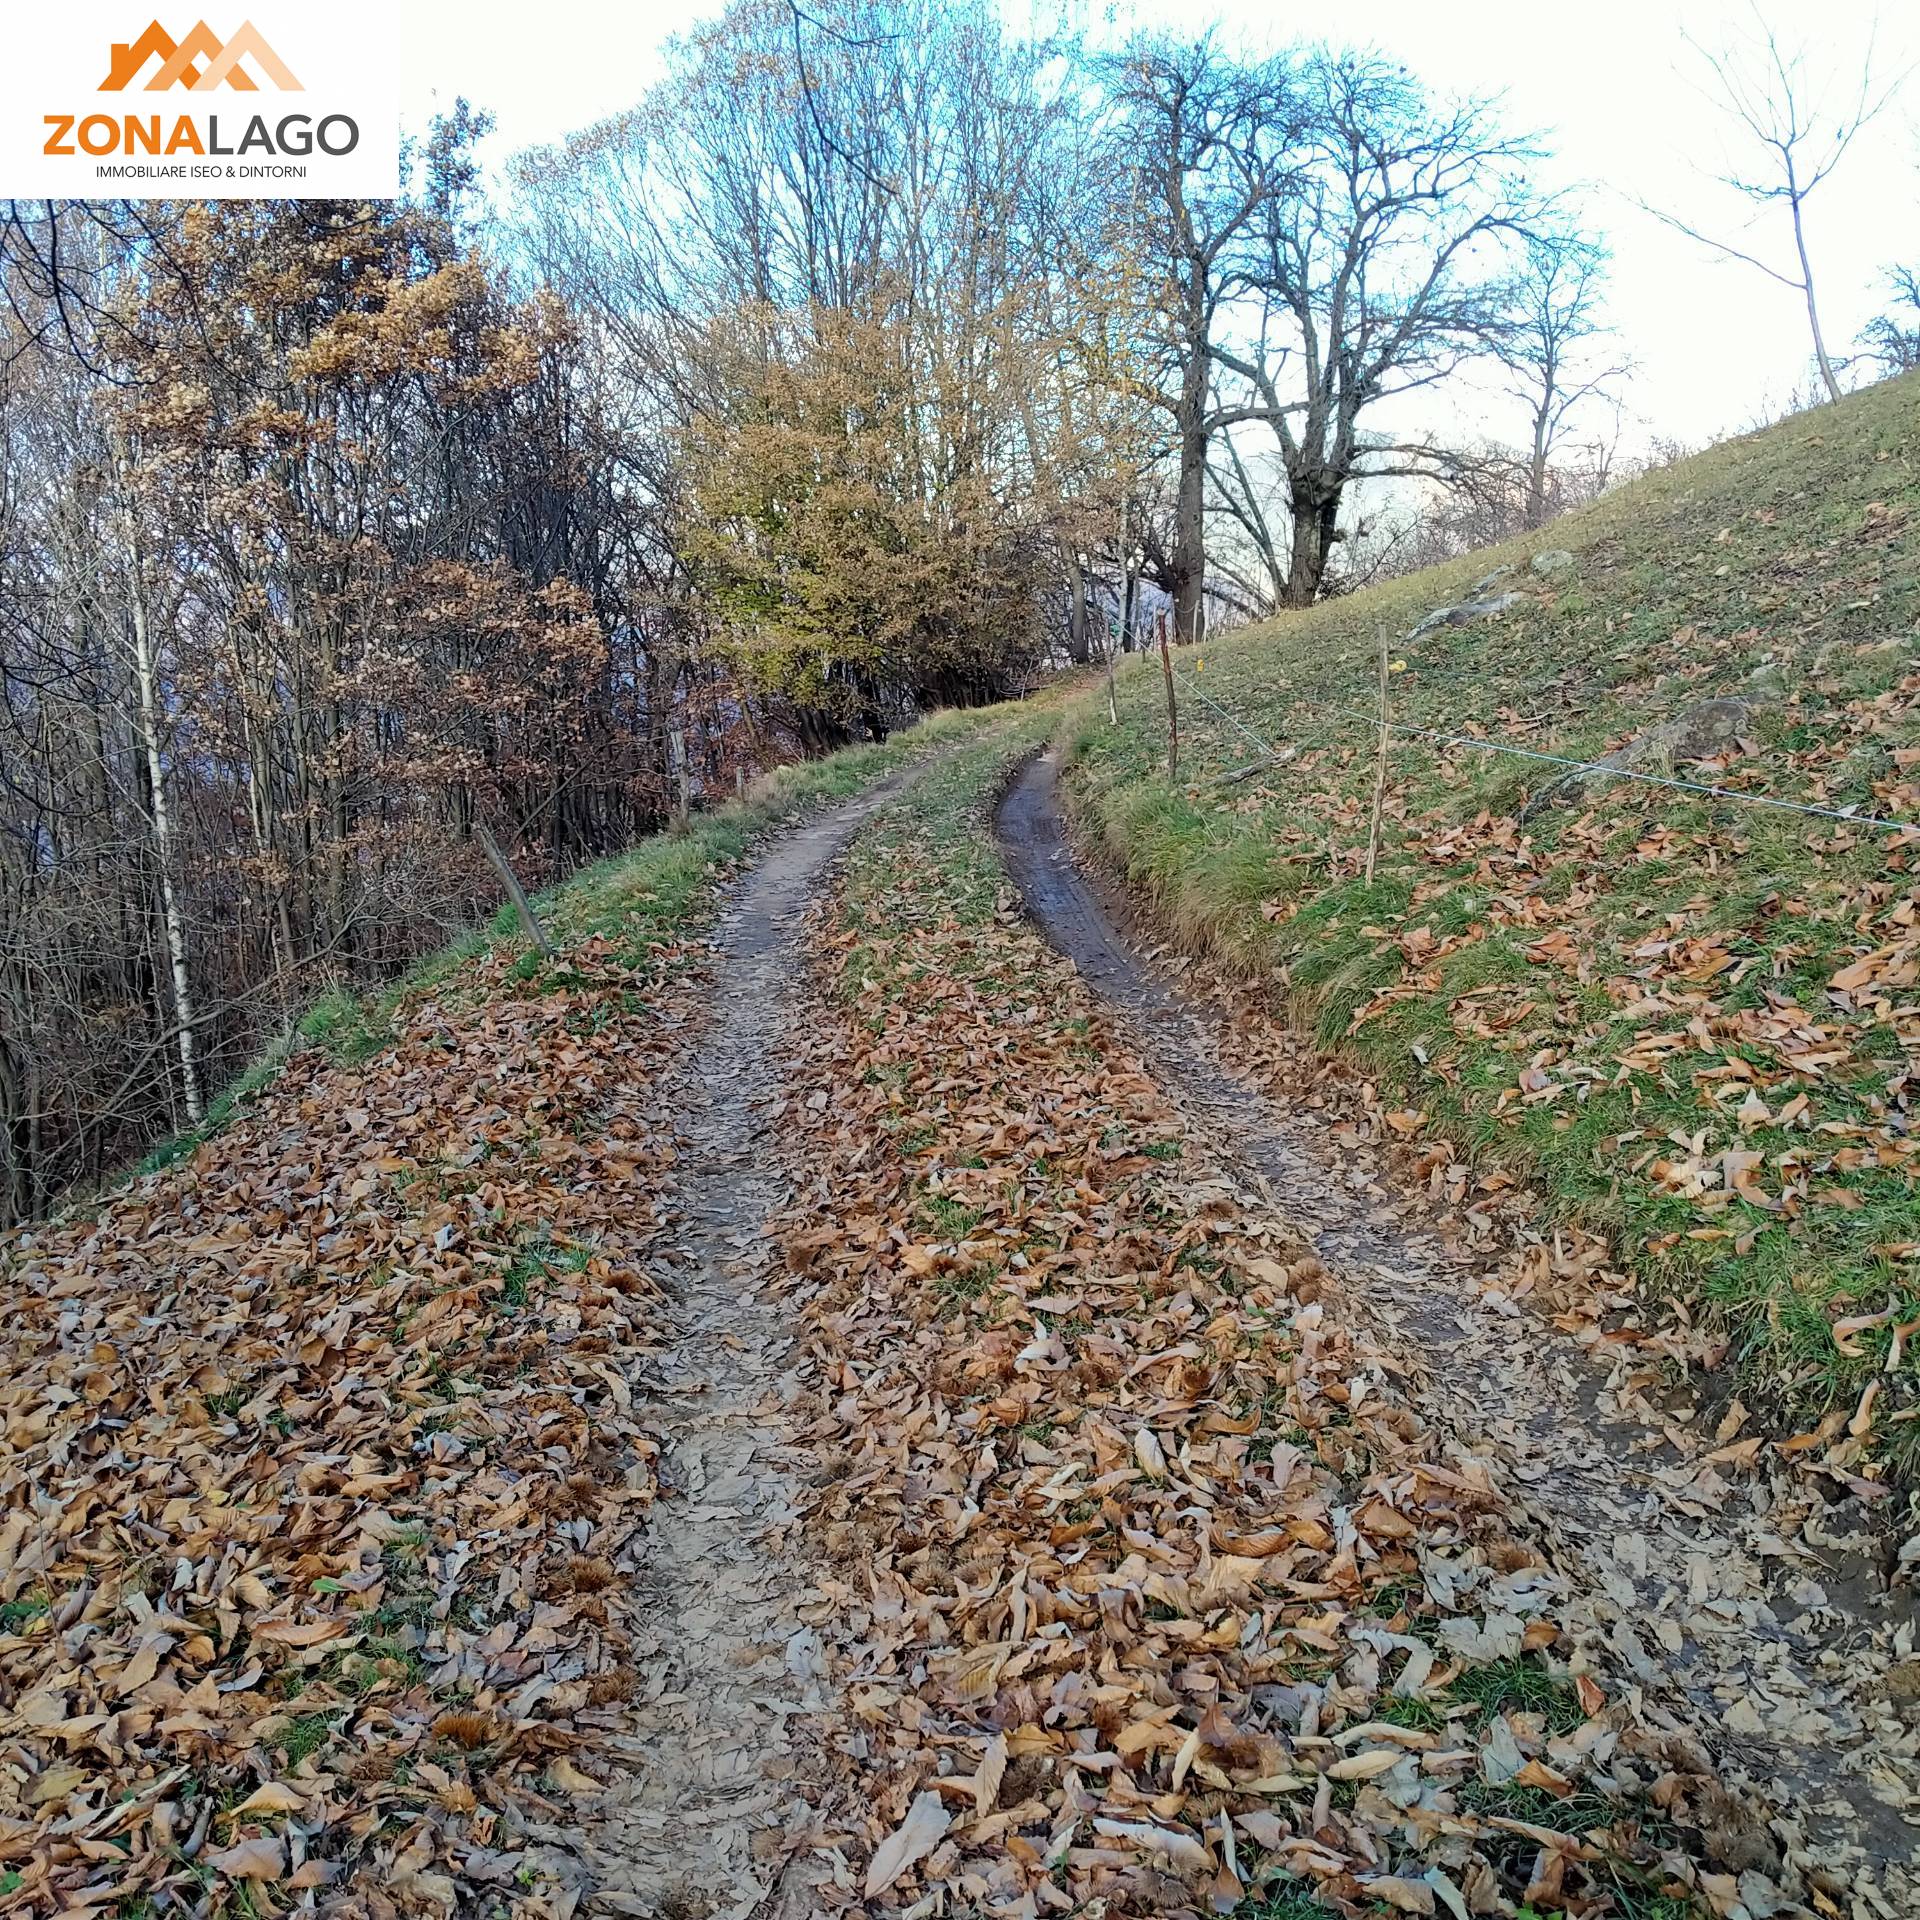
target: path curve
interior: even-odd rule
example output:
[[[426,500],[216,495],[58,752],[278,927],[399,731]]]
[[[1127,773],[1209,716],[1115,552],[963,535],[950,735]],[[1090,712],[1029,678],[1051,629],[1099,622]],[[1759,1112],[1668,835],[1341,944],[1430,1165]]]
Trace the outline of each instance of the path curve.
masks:
[[[1391,1185],[1390,1175],[1309,1113],[1283,1110],[1236,1071],[1225,1018],[1172,983],[1128,936],[1126,906],[1074,856],[1057,796],[1058,757],[1047,751],[1024,764],[999,806],[995,824],[1004,861],[1030,916],[1119,1015],[1148,1065],[1226,1159],[1262,1186],[1336,1273],[1356,1317],[1392,1356],[1421,1407],[1489,1465],[1586,1600],[1570,1630],[1641,1691],[1651,1721],[1705,1733],[1728,1783],[1764,1795],[1779,1811],[1773,1835],[1753,1837],[1753,1866],[1772,1870],[1769,1849],[1784,1846],[1786,1869],[1863,1917],[1920,1914],[1920,1723],[1910,1699],[1920,1688],[1911,1597],[1887,1593],[1851,1502],[1784,1539],[1780,1479],[1721,1480],[1622,1408],[1583,1351],[1533,1317],[1493,1306],[1465,1283],[1475,1264],[1450,1250]]]

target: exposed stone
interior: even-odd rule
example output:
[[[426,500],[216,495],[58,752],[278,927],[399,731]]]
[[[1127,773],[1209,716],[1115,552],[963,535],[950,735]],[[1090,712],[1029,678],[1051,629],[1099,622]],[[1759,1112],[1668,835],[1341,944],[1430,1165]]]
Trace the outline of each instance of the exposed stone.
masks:
[[[1475,598],[1437,609],[1422,620],[1407,634],[1406,639],[1412,641],[1445,627],[1457,627],[1500,616],[1515,606],[1526,603],[1528,596],[1516,591],[1479,598]]]
[[[1572,568],[1575,563],[1575,557],[1568,549],[1552,548],[1536,553],[1529,562],[1532,572],[1543,577],[1557,574]]]
[[[1595,770],[1570,772],[1538,794],[1523,811],[1523,818],[1530,818],[1548,806],[1570,799],[1574,788],[1600,776],[1602,771],[1665,773],[1719,755],[1749,732],[1765,697],[1757,691],[1749,697],[1720,697],[1703,701],[1648,729],[1616,752],[1595,763]]]
[[[1485,574],[1468,589],[1468,600],[1483,598],[1493,586],[1514,573],[1515,567],[1510,563],[1503,563]]]
[[[1626,764],[1656,769],[1694,762],[1715,756],[1750,730],[1760,700],[1757,694],[1754,698],[1726,697],[1707,700],[1654,727],[1624,749],[1619,757],[1632,756]]]
[[[1900,1701],[1920,1701],[1920,1660],[1909,1659],[1898,1662],[1887,1670],[1884,1682],[1885,1690],[1890,1698]]]

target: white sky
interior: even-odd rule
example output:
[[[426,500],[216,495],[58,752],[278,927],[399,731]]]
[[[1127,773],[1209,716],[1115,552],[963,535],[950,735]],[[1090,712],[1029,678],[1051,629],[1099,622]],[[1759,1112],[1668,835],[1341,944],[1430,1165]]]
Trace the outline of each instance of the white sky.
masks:
[[[1543,129],[1556,153],[1548,177],[1559,183],[1593,182],[1592,212],[1614,250],[1613,318],[1637,368],[1627,392],[1629,442],[1657,433],[1697,443],[1770,416],[1806,375],[1810,353],[1800,297],[1745,265],[1721,262],[1630,204],[1640,197],[1785,267],[1791,259],[1783,215],[1740,233],[1747,209],[1707,177],[1725,162],[1725,123],[1684,75],[1699,72],[1680,31],[1713,48],[1751,18],[1747,0],[1359,0],[1336,22],[1340,36],[1381,46],[1438,90],[1502,93],[1511,125]],[[499,116],[488,159],[561,135],[629,105],[660,75],[662,42],[718,6],[660,4],[655,0],[408,0],[394,21],[406,119],[414,129],[460,93]],[[1920,74],[1916,74],[1809,205],[1810,246],[1830,350],[1841,354],[1880,305],[1878,277],[1897,258],[1920,264]],[[1920,5],[1906,0],[1766,0],[1783,41],[1809,43],[1812,71],[1832,71],[1836,104],[1856,75],[1877,20],[1879,73],[1888,81],[1920,62]],[[1117,15],[1103,11],[1102,39],[1134,20],[1193,32],[1217,21],[1232,41],[1258,51],[1328,30],[1327,11],[1254,0],[1136,0]],[[1517,423],[1461,396],[1469,428],[1513,438]]]

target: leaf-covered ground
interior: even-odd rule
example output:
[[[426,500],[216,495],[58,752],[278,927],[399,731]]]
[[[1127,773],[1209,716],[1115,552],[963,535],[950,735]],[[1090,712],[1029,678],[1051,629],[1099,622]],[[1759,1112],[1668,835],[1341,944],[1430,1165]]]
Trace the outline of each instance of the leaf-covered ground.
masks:
[[[0,1395],[0,1888],[32,1910],[194,1911],[208,1896],[266,1912],[351,1874],[409,1906],[519,1892],[519,1817],[568,1789],[574,1755],[633,1683],[624,1659],[631,1584],[614,1573],[655,1495],[651,1447],[625,1378],[654,1335],[656,1208],[668,1161],[648,1085],[696,997],[682,951],[662,946],[638,969],[597,941],[570,953],[561,975],[519,982],[503,957],[458,1000],[417,1006],[396,1045],[354,1070],[298,1055],[274,1095],[178,1169],[143,1181],[91,1220],[30,1235],[6,1250],[6,1371]]]
[[[857,845],[821,950],[817,1011],[795,1063],[788,1123],[800,1190],[781,1228],[791,1291],[811,1333],[824,1477],[815,1521],[850,1714],[826,1736],[842,1789],[822,1906],[851,1912],[1346,1915],[1549,1912],[1642,1916],[1771,1911],[1774,1847],[1760,1814],[1730,1805],[1691,1739],[1636,1719],[1630,1693],[1561,1634],[1561,1578],[1510,1521],[1487,1474],[1428,1427],[1395,1390],[1391,1363],[1329,1309],[1329,1279],[1296,1237],[1215,1169],[1068,967],[1016,915],[980,814],[1008,749],[991,741],[940,768]]]
[[[564,948],[556,960],[476,939],[374,1003],[337,997],[315,1011],[306,1045],[256,1074],[207,1131],[99,1205],[0,1245],[0,1911],[264,1915],[315,1902],[376,1911],[547,1910],[528,1828],[562,1822],[640,1679],[628,1657],[659,1446],[632,1375],[661,1342],[677,1134],[662,1082],[708,1021],[704,949],[688,937],[727,861],[808,802],[849,792],[917,749],[911,740],[785,773],[746,801],[585,875],[542,905]]]
[[[1641,1281],[1694,1316],[1710,1364],[1732,1343],[1747,1391],[1831,1420],[1820,1439],[1843,1471],[1910,1454],[1920,1427],[1920,1230],[1915,1229],[1920,1065],[1920,837],[1619,782],[1589,783],[1529,812],[1556,770],[1396,735],[1379,872],[1370,888],[1363,874],[1375,741],[1377,647],[1392,641],[1391,712],[1404,724],[1595,758],[1712,696],[1748,702],[1737,739],[1680,773],[1727,787],[1882,817],[1920,816],[1920,378],[1891,383],[1656,474],[1527,540],[1176,656],[1182,677],[1182,778],[1165,778],[1165,714],[1157,661],[1121,674],[1118,730],[1097,697],[1081,708],[1074,792],[1086,825],[1176,932],[1260,982],[1326,1045],[1348,1048],[1387,1091],[1396,1129],[1475,1162],[1519,1169],[1564,1217],[1604,1230]],[[1521,602],[1497,620],[1402,641],[1418,620],[1500,563]],[[1256,752],[1200,690],[1288,756],[1236,780]],[[1525,562],[1549,547],[1570,550],[1572,566],[1538,577]]]
[[[501,947],[338,1026],[337,1053],[305,1048],[216,1135],[95,1212],[7,1243],[0,1419],[0,1906],[37,1915],[511,1914],[537,1920],[625,1897],[583,1865],[647,1799],[682,1609],[706,1608],[761,1547],[743,1516],[708,1582],[691,1563],[660,1579],[668,1501],[692,1487],[662,1457],[661,1357],[697,1401],[701,1341],[756,1340],[741,1381],[768,1380],[798,1335],[797,1399],[768,1391],[762,1442],[783,1464],[777,1550],[820,1571],[738,1648],[757,1710],[791,1717],[802,1674],[829,1698],[812,1776],[766,1742],[782,1802],[810,1790],[819,1811],[752,1846],[755,1882],[799,1848],[806,1913],[1545,1916],[1650,1920],[1841,1910],[1796,1864],[1796,1826],[1729,1797],[1686,1722],[1654,1710],[1585,1625],[1582,1593],[1485,1466],[1400,1392],[1406,1362],[1377,1345],[1294,1230],[1216,1163],[1064,963],[1018,918],[981,814],[1010,757],[1052,722],[1042,710],[957,741],[859,840],[819,928],[811,1005],[791,1023],[788,1089],[773,1131],[796,1185],[771,1289],[726,1321],[727,1250],[758,1244],[760,1201],[716,1149],[698,1191],[712,1268],[697,1329],[666,1282],[686,1239],[686,1076],[734,1064],[734,1112],[758,1083],[711,1033],[717,973],[687,928],[719,852],[663,847],[551,905],[571,944],[549,964]],[[717,1674],[701,1701],[701,1741],[730,1752]],[[678,1527],[683,1551],[731,1511],[716,1496]],[[765,994],[773,963],[726,988]]]

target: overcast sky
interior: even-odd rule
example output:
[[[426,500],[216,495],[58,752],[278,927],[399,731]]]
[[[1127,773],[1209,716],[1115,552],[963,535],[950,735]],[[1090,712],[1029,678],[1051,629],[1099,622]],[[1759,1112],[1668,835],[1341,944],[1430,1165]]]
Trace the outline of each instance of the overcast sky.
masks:
[[[1722,262],[1631,204],[1642,199],[1786,267],[1791,239],[1777,210],[1741,232],[1748,211],[1710,180],[1728,155],[1728,125],[1697,90],[1702,70],[1681,32],[1712,49],[1753,21],[1747,0],[1609,0],[1581,7],[1530,0],[1358,0],[1341,21],[1345,38],[1378,44],[1439,89],[1502,94],[1511,124],[1544,131],[1556,155],[1549,176],[1561,184],[1590,183],[1593,220],[1615,251],[1613,317],[1637,367],[1627,392],[1632,440],[1654,433],[1698,444],[1770,415],[1808,374],[1809,345],[1799,296],[1744,265]],[[663,42],[718,7],[575,0],[413,0],[397,17],[405,110],[413,128],[460,93],[499,116],[488,158],[559,136],[631,104],[660,73]],[[1843,353],[1880,304],[1879,276],[1896,258],[1920,264],[1920,75],[1915,76],[1809,204],[1810,241],[1830,350]],[[1768,0],[1768,16],[1788,43],[1809,43],[1812,71],[1830,72],[1835,103],[1857,85],[1861,58],[1876,27],[1883,84],[1920,62],[1920,8],[1910,0]],[[1327,13],[1252,0],[1144,0],[1101,17],[1100,37],[1118,36],[1129,21],[1195,31],[1217,21],[1231,41],[1261,51],[1325,28]],[[1512,439],[1518,424],[1478,400],[1468,404],[1469,424]],[[1005,0],[1012,17],[1023,17],[1025,0]]]

